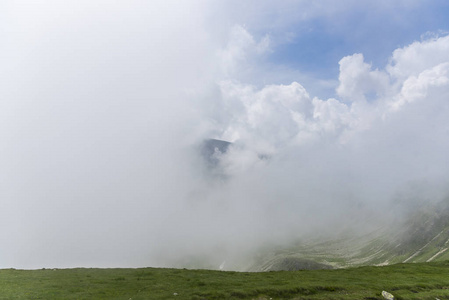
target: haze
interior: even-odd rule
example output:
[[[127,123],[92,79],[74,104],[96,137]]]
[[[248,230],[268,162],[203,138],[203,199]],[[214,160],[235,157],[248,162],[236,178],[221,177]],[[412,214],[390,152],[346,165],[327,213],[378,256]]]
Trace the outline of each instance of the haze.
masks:
[[[339,1],[284,1],[280,4],[269,1],[42,1],[1,1],[0,10],[0,268],[195,266],[196,261],[217,268],[226,260],[226,269],[241,269],[243,263],[264,247],[287,244],[307,235],[329,235],[346,228],[368,228],[399,216],[410,206],[446,198],[449,175],[449,25],[446,2],[394,1]],[[210,176],[197,147],[209,137],[234,143],[220,158],[221,177]]]

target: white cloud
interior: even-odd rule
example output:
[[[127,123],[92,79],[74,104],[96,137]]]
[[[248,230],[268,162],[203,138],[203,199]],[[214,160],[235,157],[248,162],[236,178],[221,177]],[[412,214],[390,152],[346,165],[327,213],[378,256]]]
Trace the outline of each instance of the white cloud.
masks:
[[[313,109],[310,97],[302,86],[295,82],[289,85],[269,85],[260,90],[251,86],[238,84],[227,81],[221,84],[221,91],[224,103],[228,103],[229,111],[233,116],[230,120],[229,128],[225,130],[223,138],[237,136],[251,144],[261,139],[273,147],[278,147],[291,141],[297,134],[300,129],[298,121],[312,116]],[[238,108],[237,114],[235,114],[234,107]]]
[[[427,98],[429,94],[428,91],[431,88],[446,88],[449,83],[448,73],[449,67],[449,62],[445,62],[437,65],[429,69],[424,70],[417,76],[412,75],[405,80],[400,93],[390,104],[393,110],[397,110],[402,106],[409,102],[417,101],[422,100],[427,102],[429,100]]]
[[[345,127],[352,127],[353,123],[350,108],[345,104],[337,100],[332,98],[325,101],[315,98],[313,99],[314,111],[313,116],[317,123],[322,127],[324,131],[331,132],[338,132],[340,128]]]
[[[411,76],[417,76],[422,72],[439,64],[449,61],[449,35],[437,38],[433,38],[419,42],[415,42],[403,48],[396,49],[393,53],[390,64],[386,68],[389,74],[393,77],[401,81],[402,81]]]
[[[345,100],[354,101],[362,101],[366,100],[366,94],[374,92],[377,97],[384,95],[389,83],[389,79],[387,74],[378,70],[371,71],[371,66],[364,62],[363,54],[353,54],[355,55],[345,57],[340,60],[340,74],[339,76],[340,84],[337,89],[337,94]]]
[[[218,57],[221,62],[221,67],[223,74],[227,77],[234,78],[238,76],[243,76],[239,73],[248,73],[252,76],[251,68],[253,68],[258,57],[267,53],[270,49],[270,39],[268,35],[264,36],[260,41],[256,41],[252,35],[243,27],[239,25],[235,25],[230,30],[229,38],[225,48],[218,52]]]

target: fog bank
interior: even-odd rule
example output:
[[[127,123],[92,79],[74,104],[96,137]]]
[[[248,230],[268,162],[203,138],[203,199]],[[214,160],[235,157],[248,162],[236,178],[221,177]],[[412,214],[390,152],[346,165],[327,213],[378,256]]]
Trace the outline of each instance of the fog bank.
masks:
[[[305,236],[331,234],[349,227],[368,230],[386,218],[399,216],[404,208],[424,201],[437,201],[446,197],[449,171],[449,35],[435,34],[396,49],[384,60],[389,62],[377,69],[360,53],[350,53],[334,63],[340,68],[338,78],[316,82],[305,73],[275,65],[268,60],[278,46],[281,34],[287,25],[281,23],[270,32],[245,14],[231,17],[233,11],[223,3],[213,5],[200,1],[111,2],[66,1],[62,4],[52,1],[35,2],[7,1],[3,4],[0,61],[0,166],[0,268],[169,266],[174,267],[217,267],[226,260],[226,269],[238,269],[261,248],[271,245],[283,245]],[[217,155],[220,176],[213,175],[199,149],[202,142],[211,138],[232,142],[227,152]],[[313,90],[334,90],[333,96],[322,99],[305,88],[306,84]],[[311,16],[320,15],[315,7],[308,7]],[[239,22],[247,18],[250,29]]]

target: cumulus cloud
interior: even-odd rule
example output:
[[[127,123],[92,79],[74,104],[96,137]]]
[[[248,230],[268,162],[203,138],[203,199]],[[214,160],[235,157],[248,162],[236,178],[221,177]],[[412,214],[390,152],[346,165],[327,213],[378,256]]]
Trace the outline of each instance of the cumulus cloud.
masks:
[[[340,73],[339,78],[340,84],[337,89],[337,93],[342,99],[352,101],[362,101],[366,100],[366,95],[369,93],[376,93],[375,98],[384,95],[389,85],[389,79],[387,74],[378,70],[371,71],[371,66],[364,62],[363,54],[353,54],[355,55],[347,56],[340,60]]]
[[[310,97],[302,86],[296,82],[287,86],[283,85],[277,86],[267,86],[258,91],[252,86],[241,85],[230,82],[222,82],[221,87],[223,101],[227,102],[229,107],[241,106],[242,110],[239,115],[230,110],[230,112],[233,116],[230,127],[224,134],[224,137],[233,140],[240,138],[244,140],[260,137],[273,146],[277,146],[289,141],[298,133],[298,126],[302,119],[311,115],[312,109]]]
[[[390,63],[386,68],[390,75],[401,80],[403,80],[410,76],[417,76],[422,72],[441,63],[447,62],[449,58],[448,49],[449,45],[448,41],[449,37],[448,35],[436,38],[432,38],[419,42],[415,42],[405,47],[397,49],[393,52]]]
[[[316,98],[312,100],[304,89],[297,83],[293,83],[291,87],[301,87],[303,92],[303,101],[308,104],[301,107],[296,107],[292,110],[309,117],[302,118],[309,123],[309,128],[316,128],[324,124],[332,128],[343,128],[347,130],[367,130],[374,129],[377,123],[368,126],[369,122],[383,122],[386,115],[391,112],[393,106],[397,109],[398,105],[408,102],[420,101],[420,105],[431,106],[432,103],[441,105],[444,98],[444,91],[447,87],[447,58],[434,59],[439,51],[438,44],[443,50],[447,45],[447,36],[438,39],[415,44],[396,50],[393,54],[392,62],[386,66],[384,70],[376,70],[372,71],[370,65],[363,61],[363,55],[357,54],[343,58],[340,62],[340,84],[337,91],[342,100],[332,99],[323,100]],[[402,73],[398,67],[398,54],[406,50],[412,52],[414,47],[420,49],[424,43],[430,48],[438,48],[434,53],[429,53],[429,60],[426,64],[428,68],[422,67],[418,73],[409,73],[407,78],[398,77],[393,69],[398,68],[397,72]],[[431,89],[438,89],[441,95],[435,99],[427,99]],[[275,97],[279,97],[277,102],[283,103],[283,99],[289,99],[279,91]],[[271,90],[281,90],[285,86],[269,86]],[[366,99],[365,94],[374,93],[371,99]],[[418,60],[425,60],[425,55],[418,58]],[[268,87],[264,87],[260,92],[262,94]],[[345,100],[355,100],[346,104]],[[337,135],[341,135],[345,131],[339,131]],[[422,126],[428,126],[424,121]]]
[[[399,109],[399,107],[404,105],[408,102],[421,101],[426,99],[429,94],[429,90],[433,88],[444,87],[448,85],[448,71],[449,63],[445,62],[437,65],[429,69],[426,69],[417,76],[411,76],[406,79],[403,83],[400,94],[390,104],[393,110]]]

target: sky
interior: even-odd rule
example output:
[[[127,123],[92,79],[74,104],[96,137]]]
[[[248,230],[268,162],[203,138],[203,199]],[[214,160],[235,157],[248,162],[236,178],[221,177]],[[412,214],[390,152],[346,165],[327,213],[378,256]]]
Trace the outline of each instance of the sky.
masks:
[[[385,215],[396,219],[412,207],[446,199],[449,174],[449,22],[447,1],[299,1],[161,1],[8,1],[0,2],[0,268],[133,267],[157,266],[217,268],[226,260],[226,269],[241,270],[262,247],[287,245],[305,236],[333,234],[337,229],[375,227]],[[228,152],[219,156],[221,177],[211,176],[198,149],[204,139],[222,139],[233,143]]]

